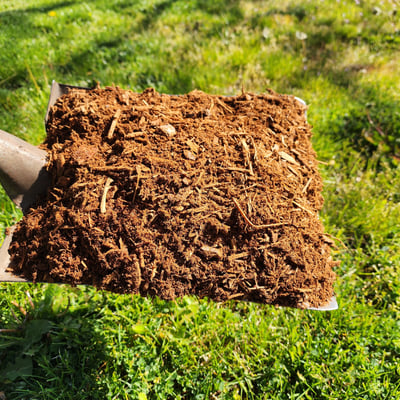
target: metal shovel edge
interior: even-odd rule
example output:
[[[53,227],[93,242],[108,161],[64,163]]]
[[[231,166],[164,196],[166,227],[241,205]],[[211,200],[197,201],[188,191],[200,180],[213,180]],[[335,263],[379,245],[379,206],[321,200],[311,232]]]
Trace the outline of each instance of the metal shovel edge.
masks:
[[[45,168],[46,162],[46,152],[6,132],[0,130],[0,180],[8,195],[15,204],[25,212],[34,201],[38,195],[46,191],[49,181],[49,177]],[[14,226],[9,228],[6,236],[0,249],[0,282],[31,282],[24,278],[13,273],[10,267],[10,257],[8,250],[11,243]],[[55,103],[59,97],[67,93],[71,89],[76,89],[91,90],[87,88],[63,84],[53,81],[51,88],[50,95],[45,117],[45,123],[47,123],[50,109]],[[326,311],[332,311],[338,309],[338,304],[335,296],[333,296],[328,303],[319,307],[308,307],[307,310]],[[302,105],[307,105],[301,98],[295,97]]]

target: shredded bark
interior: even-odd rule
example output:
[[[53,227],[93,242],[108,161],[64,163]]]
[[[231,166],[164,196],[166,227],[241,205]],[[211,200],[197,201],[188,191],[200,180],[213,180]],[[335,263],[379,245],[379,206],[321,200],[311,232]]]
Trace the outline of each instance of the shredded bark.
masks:
[[[137,94],[114,86],[87,91],[76,89],[59,98],[51,110],[47,125],[47,138],[43,146],[48,152],[48,169],[52,176],[52,184],[46,196],[35,204],[17,225],[10,250],[15,272],[35,281],[87,284],[118,293],[135,293],[169,299],[191,294],[219,301],[234,299],[298,307],[321,306],[333,296],[334,266],[330,253],[332,242],[328,240],[318,214],[323,204],[322,182],[310,140],[312,133],[305,116],[305,107],[292,96],[279,95],[271,91],[265,94],[244,93],[234,97],[209,95],[197,90],[181,96],[160,94],[151,88]]]

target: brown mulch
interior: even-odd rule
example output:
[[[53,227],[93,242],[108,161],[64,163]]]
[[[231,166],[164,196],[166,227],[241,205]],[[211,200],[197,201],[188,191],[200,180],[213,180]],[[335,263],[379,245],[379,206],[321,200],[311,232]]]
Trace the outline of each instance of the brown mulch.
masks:
[[[331,239],[325,233],[318,214],[323,204],[322,185],[315,154],[310,141],[312,133],[305,116],[305,107],[292,96],[279,95],[271,91],[260,95],[245,93],[235,97],[216,96],[194,91],[182,96],[159,94],[151,88],[137,94],[114,86],[87,91],[76,89],[61,97],[51,109],[47,126],[47,138],[44,145],[49,155],[48,168],[52,175],[52,184],[46,196],[33,206],[17,226],[10,250],[15,272],[35,281],[87,284],[118,293],[135,293],[169,299],[191,294],[219,301],[234,299],[300,307],[319,306],[330,300],[333,290],[335,261],[330,256]]]

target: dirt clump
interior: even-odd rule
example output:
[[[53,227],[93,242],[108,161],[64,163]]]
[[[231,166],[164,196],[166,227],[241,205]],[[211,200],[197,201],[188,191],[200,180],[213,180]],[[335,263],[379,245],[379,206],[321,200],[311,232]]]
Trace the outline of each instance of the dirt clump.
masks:
[[[335,277],[330,251],[331,243],[318,216],[323,204],[322,182],[310,140],[312,133],[305,116],[305,107],[293,96],[279,95],[271,91],[264,94],[245,93],[231,97],[209,95],[197,90],[181,96],[160,94],[151,88],[137,94],[114,86],[86,91],[75,89],[59,98],[50,111],[44,148],[48,151],[48,169],[52,176],[52,183],[46,195],[35,204],[17,225],[10,251],[15,272],[35,281],[87,284],[118,293],[135,293],[169,299],[191,294],[219,301],[235,299],[299,307],[320,306],[331,299]]]

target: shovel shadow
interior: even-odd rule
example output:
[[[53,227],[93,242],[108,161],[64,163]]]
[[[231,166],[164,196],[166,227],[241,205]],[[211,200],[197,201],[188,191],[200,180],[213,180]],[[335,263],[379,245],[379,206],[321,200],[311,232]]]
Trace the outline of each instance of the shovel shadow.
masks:
[[[91,301],[87,295],[89,291],[84,288],[72,289],[54,285],[43,285],[43,296],[41,300],[32,302],[29,295],[28,307],[20,306],[13,302],[14,308],[6,325],[0,319],[0,387],[7,399],[22,398],[51,398],[57,392],[57,398],[106,398],[107,393],[99,386],[99,375],[111,357],[106,353],[105,337],[103,331],[99,329],[98,318],[106,297],[96,294],[92,295],[99,297],[101,301]],[[28,284],[19,284],[21,290],[33,288]],[[86,297],[85,301],[77,297]],[[24,310],[28,313],[23,317]],[[73,301],[67,300],[72,297]]]

